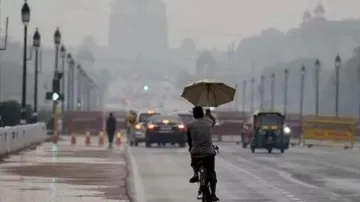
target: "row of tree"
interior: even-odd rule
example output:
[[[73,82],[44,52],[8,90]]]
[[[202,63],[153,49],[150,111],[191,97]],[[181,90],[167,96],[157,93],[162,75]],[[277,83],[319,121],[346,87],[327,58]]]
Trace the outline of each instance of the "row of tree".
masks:
[[[7,100],[9,101],[4,101],[0,103],[0,123],[1,127],[8,126],[13,126],[18,125],[20,124],[21,114],[21,105],[18,101],[12,100]],[[38,120],[41,122],[48,122],[49,119],[51,119],[51,112],[43,110],[42,109],[39,113]],[[34,122],[32,106],[27,104],[26,109],[26,118],[28,122],[29,123],[30,123]]]

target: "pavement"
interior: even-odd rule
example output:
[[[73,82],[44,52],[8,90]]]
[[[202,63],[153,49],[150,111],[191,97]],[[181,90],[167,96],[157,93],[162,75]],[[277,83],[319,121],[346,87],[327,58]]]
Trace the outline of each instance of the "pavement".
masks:
[[[221,201],[232,202],[250,201],[263,202],[354,202],[360,201],[360,151],[356,149],[346,151],[342,148],[330,147],[309,148],[305,147],[292,147],[283,154],[276,152],[269,154],[264,150],[251,153],[249,149],[244,149],[234,143],[218,143],[221,152],[216,158],[216,167],[218,178],[218,195]],[[192,174],[189,156],[186,149],[174,148],[146,148],[142,146],[128,148],[128,153],[133,166],[133,176],[138,202],[165,202],[196,201],[197,185],[187,183]]]
[[[0,163],[0,202],[7,202],[25,201],[30,202],[46,201],[57,202],[73,202],[77,201],[96,202],[126,202],[130,201],[139,202],[196,202],[197,184],[191,184],[187,182],[192,173],[189,156],[187,149],[174,147],[147,148],[142,144],[137,147],[130,147],[124,144],[111,150],[97,145],[97,138],[93,137],[91,146],[84,146],[84,138],[78,138],[77,145],[71,147],[69,137],[57,144],[45,143],[34,150],[23,152],[18,155],[13,156]],[[269,154],[263,149],[251,154],[250,149],[244,149],[234,143],[217,143],[221,149],[216,158],[216,167],[218,178],[218,195],[222,201],[229,202],[352,202],[360,202],[360,148],[345,150],[340,147],[317,147],[309,148],[300,146],[292,147],[283,154],[275,150],[273,154]]]
[[[0,202],[15,202],[19,201],[34,202],[44,201],[49,202],[79,202],[83,201],[90,202],[118,201],[125,202],[129,201],[127,194],[127,190],[125,181],[127,176],[124,150],[123,146],[109,150],[105,146],[101,147],[97,146],[97,137],[92,138],[93,145],[85,146],[85,142],[84,138],[78,138],[78,144],[73,146],[70,143],[70,138],[65,137],[64,141],[61,141],[57,144],[49,143],[45,143],[34,150],[22,152],[18,155],[13,156],[0,163]]]

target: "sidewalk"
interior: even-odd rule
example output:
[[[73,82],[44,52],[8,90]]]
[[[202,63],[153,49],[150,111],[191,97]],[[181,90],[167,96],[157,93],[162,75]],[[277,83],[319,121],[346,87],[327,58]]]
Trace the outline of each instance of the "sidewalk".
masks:
[[[97,145],[97,137],[91,138],[94,145],[86,146],[84,138],[78,138],[77,145],[72,146],[70,142],[70,138],[66,137],[56,145],[52,143],[46,143],[32,151],[22,153],[17,156],[13,156],[0,163],[0,202],[7,202],[23,201],[30,202],[47,201],[66,202],[77,202],[84,201],[88,202],[121,201],[128,201],[125,184],[126,170],[124,148],[115,146],[111,151],[107,149],[106,144],[101,147]]]

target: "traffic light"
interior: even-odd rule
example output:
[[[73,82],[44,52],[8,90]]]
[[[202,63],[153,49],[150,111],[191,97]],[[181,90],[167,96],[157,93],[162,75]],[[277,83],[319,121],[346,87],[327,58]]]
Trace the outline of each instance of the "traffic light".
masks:
[[[52,81],[52,91],[58,93],[60,93],[60,80],[59,79],[55,79],[55,77]]]
[[[47,92],[46,95],[46,100],[59,101],[64,99],[63,95],[60,94],[56,92]]]

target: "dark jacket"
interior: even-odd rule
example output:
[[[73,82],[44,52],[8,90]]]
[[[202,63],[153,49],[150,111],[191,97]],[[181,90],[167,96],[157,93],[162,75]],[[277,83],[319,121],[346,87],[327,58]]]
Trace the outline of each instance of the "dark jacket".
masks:
[[[106,124],[106,131],[109,133],[115,133],[116,127],[116,119],[113,117],[111,116],[107,119]]]

